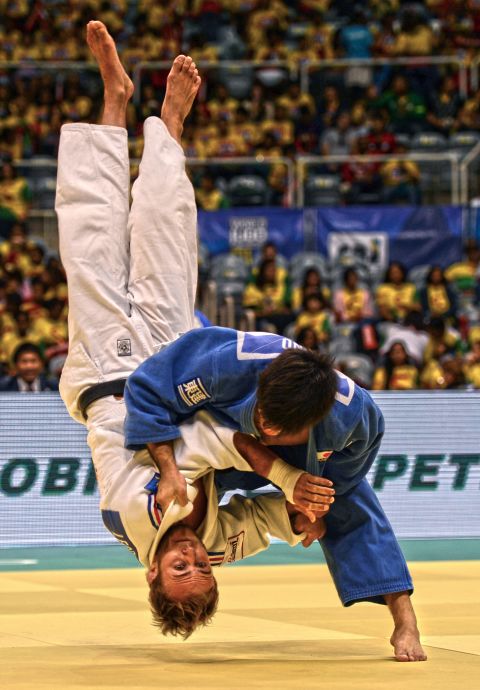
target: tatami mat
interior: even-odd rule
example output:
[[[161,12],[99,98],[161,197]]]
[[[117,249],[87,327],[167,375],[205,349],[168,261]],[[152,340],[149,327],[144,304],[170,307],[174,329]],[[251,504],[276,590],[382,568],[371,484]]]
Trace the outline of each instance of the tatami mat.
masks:
[[[385,607],[362,604],[346,609],[341,608],[325,565],[256,566],[218,570],[221,604],[214,623],[185,641],[164,638],[150,624],[143,573],[141,569],[14,572],[0,573],[0,687],[4,690],[61,690],[166,688],[182,690],[260,688],[360,690],[451,690],[452,686],[468,690],[480,689],[480,561],[411,564],[417,588],[414,598],[429,659],[426,663],[402,664],[393,661],[388,639],[392,625]]]

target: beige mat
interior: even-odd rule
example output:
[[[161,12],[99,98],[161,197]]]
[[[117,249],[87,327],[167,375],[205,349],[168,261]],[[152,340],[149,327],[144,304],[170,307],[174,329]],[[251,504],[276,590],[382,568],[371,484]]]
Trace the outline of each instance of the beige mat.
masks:
[[[480,562],[460,562],[411,564],[416,584],[415,603],[429,659],[427,663],[401,664],[393,661],[388,640],[392,625],[386,608],[362,603],[346,610],[341,607],[325,566],[268,566],[225,568],[218,571],[222,603],[214,623],[185,642],[163,638],[150,624],[142,570],[53,571],[0,574],[0,689],[86,690],[92,688],[154,688],[200,690],[204,688],[261,689],[391,690],[480,690]]]

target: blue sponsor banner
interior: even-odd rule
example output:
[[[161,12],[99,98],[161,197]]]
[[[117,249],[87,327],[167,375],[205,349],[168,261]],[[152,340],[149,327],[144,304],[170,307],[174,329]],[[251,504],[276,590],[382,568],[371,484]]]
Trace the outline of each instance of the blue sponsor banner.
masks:
[[[212,255],[234,251],[243,255],[248,263],[257,255],[262,245],[267,241],[273,241],[277,245],[280,254],[288,258],[304,249],[304,232],[303,211],[295,209],[267,208],[260,208],[232,209],[213,212],[199,212],[198,217],[199,232],[200,240],[205,244]]]
[[[325,207],[313,209],[254,208],[225,210],[214,212],[199,212],[199,231],[201,240],[213,255],[232,251],[243,254],[248,262],[255,256],[266,240],[276,242],[280,253],[289,258],[300,251],[313,249],[327,255],[331,234],[360,235],[371,234],[377,238],[383,238],[388,250],[385,259],[402,261],[408,268],[414,265],[434,263],[446,266],[460,259],[461,253],[463,210],[461,206],[358,206],[354,207]]]

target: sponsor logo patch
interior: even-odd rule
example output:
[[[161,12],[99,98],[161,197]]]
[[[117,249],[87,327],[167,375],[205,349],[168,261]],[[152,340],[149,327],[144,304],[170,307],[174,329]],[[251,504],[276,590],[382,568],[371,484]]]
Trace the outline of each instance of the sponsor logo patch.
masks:
[[[243,559],[244,530],[238,534],[228,538],[224,559],[224,563],[233,563],[239,560]]]
[[[180,395],[187,406],[192,407],[210,398],[211,397],[206,390],[200,377],[190,381],[182,383],[177,386]]]
[[[127,356],[132,356],[131,343],[131,339],[117,339],[117,353],[119,357]]]

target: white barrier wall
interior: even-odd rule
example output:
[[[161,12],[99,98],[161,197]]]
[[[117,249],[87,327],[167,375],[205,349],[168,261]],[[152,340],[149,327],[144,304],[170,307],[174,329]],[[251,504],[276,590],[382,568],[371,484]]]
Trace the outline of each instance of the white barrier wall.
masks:
[[[480,392],[423,392],[391,393],[385,392],[374,395],[385,416],[387,430],[381,450],[369,476],[399,538],[480,537]],[[84,428],[71,420],[57,394],[6,394],[0,394],[0,547],[59,544],[106,544],[114,541],[103,525],[98,509],[98,494]]]

